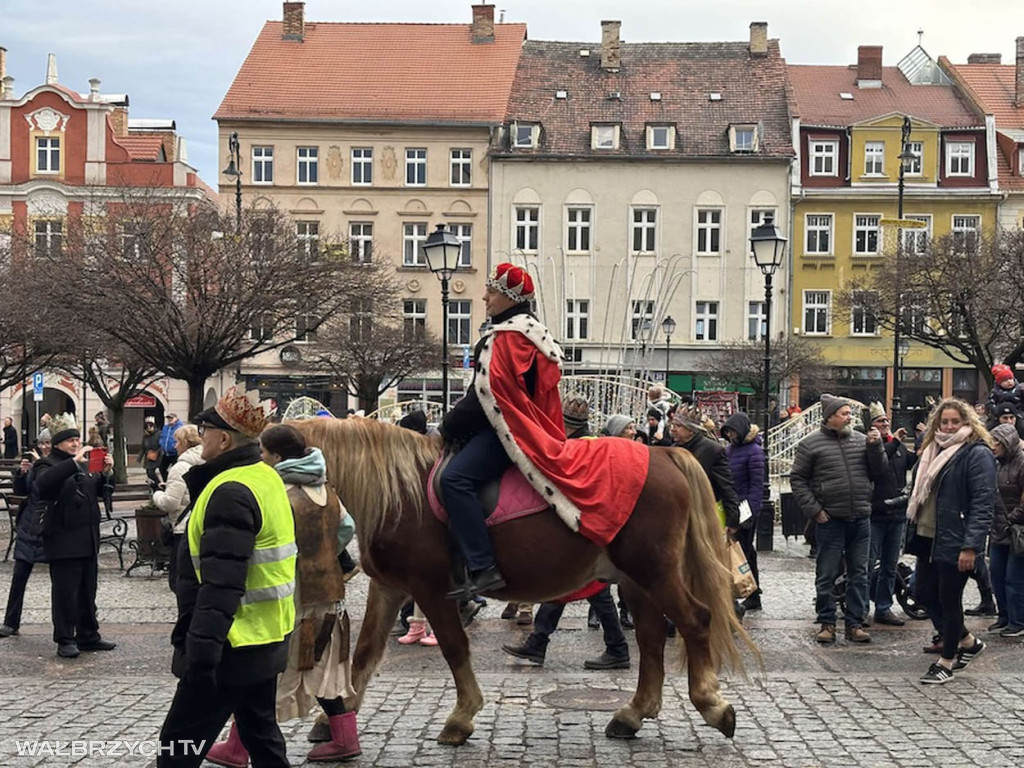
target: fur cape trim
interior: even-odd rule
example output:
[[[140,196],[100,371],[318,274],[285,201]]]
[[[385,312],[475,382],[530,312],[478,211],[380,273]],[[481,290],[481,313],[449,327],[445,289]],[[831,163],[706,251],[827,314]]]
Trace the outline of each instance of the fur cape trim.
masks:
[[[493,352],[493,334],[516,331],[526,337],[544,357],[556,364],[561,372],[563,356],[561,348],[545,325],[531,315],[520,314],[492,327],[485,336],[478,360],[479,366],[474,382],[477,395],[490,424],[501,439],[506,451],[513,463],[542,498],[547,501],[569,528],[575,532],[579,532],[581,512],[569,498],[537,469],[516,442],[492,392],[489,377]]]

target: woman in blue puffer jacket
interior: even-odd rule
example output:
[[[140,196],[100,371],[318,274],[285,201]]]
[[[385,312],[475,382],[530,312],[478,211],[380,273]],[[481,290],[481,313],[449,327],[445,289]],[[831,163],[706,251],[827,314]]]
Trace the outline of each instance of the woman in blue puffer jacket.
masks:
[[[720,433],[730,443],[726,450],[734,486],[741,503],[746,500],[752,514],[751,519],[740,526],[735,535],[746,556],[758,589],[742,603],[747,610],[761,610],[761,591],[756,550],[754,540],[758,516],[762,506],[765,471],[765,455],[758,426],[752,425],[746,413],[736,412],[722,425]]]

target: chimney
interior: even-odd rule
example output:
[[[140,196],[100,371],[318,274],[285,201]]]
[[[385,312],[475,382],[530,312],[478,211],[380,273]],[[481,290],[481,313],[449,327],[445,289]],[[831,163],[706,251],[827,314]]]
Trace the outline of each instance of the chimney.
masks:
[[[973,53],[968,56],[967,64],[1001,64],[1001,53]]]
[[[749,51],[752,56],[767,56],[768,48],[767,22],[752,22],[750,26]]]
[[[1024,108],[1024,37],[1016,37],[1016,44],[1015,98],[1015,105],[1019,108]]]
[[[621,21],[613,20],[602,20],[601,25],[602,29],[601,62],[602,69],[609,71],[618,71],[621,63],[620,47],[621,47],[620,35]]]
[[[472,41],[474,44],[494,42],[494,6],[485,4],[477,4],[471,6],[472,10]]]
[[[128,135],[128,113],[126,108],[122,107],[115,107],[109,116],[109,118],[114,136],[119,137],[124,137]]]
[[[283,2],[283,26],[282,39],[302,42],[304,38],[304,2]]]
[[[88,82],[90,86],[89,101],[94,102],[100,101],[100,94],[99,90],[101,82],[100,78],[90,78]]]
[[[871,46],[865,45],[858,47],[857,82],[857,88],[880,88],[882,79],[882,46]]]
[[[48,85],[54,85],[58,84],[57,63],[55,54],[51,53],[48,56],[45,83]]]
[[[0,93],[0,98],[7,100],[14,100],[14,86],[15,78],[10,75],[6,75],[2,81],[2,93]]]
[[[6,76],[6,59],[7,49],[1,46],[0,47],[0,82],[2,82]]]

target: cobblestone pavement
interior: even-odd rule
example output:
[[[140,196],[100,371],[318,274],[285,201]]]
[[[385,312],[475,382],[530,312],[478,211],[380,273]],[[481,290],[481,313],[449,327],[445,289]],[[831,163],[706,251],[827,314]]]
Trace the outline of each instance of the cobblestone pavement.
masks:
[[[583,673],[581,661],[602,651],[600,633],[585,629],[585,605],[571,605],[552,641],[544,668],[511,659],[500,651],[500,644],[522,637],[526,632],[497,618],[502,606],[492,602],[470,628],[475,663],[486,704],[476,719],[476,731],[467,744],[455,750],[433,742],[454,702],[454,685],[437,649],[391,645],[379,674],[372,683],[359,718],[363,756],[354,764],[382,766],[610,766],[833,766],[1020,766],[1024,759],[1024,645],[994,638],[985,654],[946,686],[925,687],[916,681],[930,659],[920,652],[931,631],[929,622],[909,622],[905,628],[874,628],[872,645],[819,648],[813,641],[813,563],[804,556],[807,548],[778,539],[779,550],[762,558],[765,610],[745,621],[765,657],[764,673],[753,665],[747,678],[725,674],[722,689],[739,714],[734,741],[705,726],[687,699],[685,675],[675,668],[666,683],[662,716],[645,724],[638,739],[627,742],[607,740],[602,732],[618,700],[626,698],[636,684],[636,651],[633,671]],[[163,578],[123,578],[114,557],[103,555],[98,600],[102,632],[120,644],[113,653],[86,654],[74,661],[56,659],[50,637],[48,583],[44,566],[30,579],[22,635],[0,641],[0,765],[148,766],[153,760],[143,757],[17,756],[17,741],[47,740],[142,741],[155,738],[173,693],[168,638],[175,605]],[[309,746],[304,737],[312,719],[283,723],[293,765],[302,765]],[[350,583],[349,604],[354,618],[363,614],[366,580],[359,576]],[[11,570],[10,562],[0,564],[0,597],[6,596]],[[976,619],[970,625],[981,631],[990,619]],[[978,600],[972,585],[964,603]]]

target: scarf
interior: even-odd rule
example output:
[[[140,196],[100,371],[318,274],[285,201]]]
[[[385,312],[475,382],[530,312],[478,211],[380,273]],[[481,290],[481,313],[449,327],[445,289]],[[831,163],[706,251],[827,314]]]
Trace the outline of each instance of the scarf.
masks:
[[[306,454],[302,457],[282,460],[274,468],[286,484],[310,486],[320,486],[326,483],[326,464],[322,453],[318,448],[307,449]]]
[[[948,463],[960,448],[967,444],[967,440],[971,435],[971,428],[963,425],[957,432],[951,434],[936,432],[932,441],[920,456],[917,476],[907,510],[907,516],[910,521],[915,521],[918,511],[925,503],[934,489],[934,484],[943,467]]]

